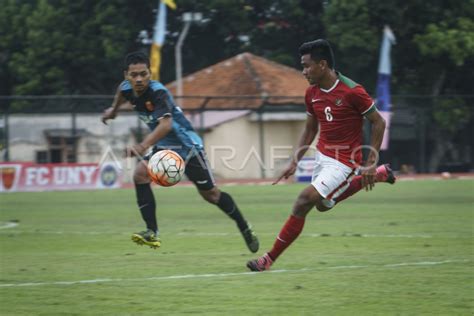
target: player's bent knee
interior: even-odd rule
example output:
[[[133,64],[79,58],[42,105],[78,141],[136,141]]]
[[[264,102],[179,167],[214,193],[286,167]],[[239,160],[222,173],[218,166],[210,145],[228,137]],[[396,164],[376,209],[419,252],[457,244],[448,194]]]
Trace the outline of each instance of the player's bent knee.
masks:
[[[133,181],[136,183],[145,183],[150,182],[150,179],[147,172],[146,164],[139,162],[141,163],[137,164],[135,171],[134,170]]]
[[[331,209],[332,208],[329,208],[323,205],[316,205],[316,209],[320,212],[325,212]]]
[[[312,208],[314,206],[312,202],[310,200],[300,197],[296,200],[295,205],[295,209],[303,209]]]
[[[293,208],[293,214],[300,217],[305,217],[314,206],[314,203],[310,200],[304,197],[305,196],[300,196],[296,201]]]
[[[318,191],[312,186],[309,186],[301,192],[294,204],[292,213],[297,216],[303,217],[307,215],[313,208],[313,207],[318,206],[321,202],[322,198]]]
[[[206,201],[212,204],[217,204],[219,200],[217,196],[215,195],[210,195],[212,196],[208,196],[204,197]]]
[[[211,189],[212,190],[204,191],[200,191],[201,196],[208,202],[212,204],[217,204],[219,200],[220,196],[220,192],[219,190]]]
[[[316,204],[316,207],[318,211],[323,212],[327,211],[333,208],[335,204],[335,202],[331,200],[326,199],[322,199],[319,203]]]

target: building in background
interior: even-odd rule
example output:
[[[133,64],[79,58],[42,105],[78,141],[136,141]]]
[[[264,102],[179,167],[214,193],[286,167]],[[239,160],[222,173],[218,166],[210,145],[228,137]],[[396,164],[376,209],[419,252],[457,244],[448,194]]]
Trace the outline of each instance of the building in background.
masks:
[[[184,97],[175,99],[202,137],[215,175],[222,178],[272,178],[284,167],[303,128],[306,117],[303,95],[308,84],[299,71],[247,53],[243,53],[187,76],[183,78]],[[18,100],[30,106],[21,111],[4,111],[0,116],[0,135],[4,141],[0,144],[0,160],[35,162],[44,163],[70,162],[89,163],[99,162],[105,159],[122,159],[124,147],[140,140],[147,130],[134,113],[123,113],[106,126],[100,122],[101,111],[111,103],[113,96],[62,96],[18,97],[0,97],[1,108]],[[382,162],[390,162],[395,170],[409,170],[415,172],[428,172],[427,166],[437,140],[433,131],[437,127],[430,110],[434,100],[432,96],[420,95],[393,95],[394,103],[389,149],[383,152]],[[473,118],[455,134],[448,154],[444,157],[436,171],[465,172],[473,170],[474,147],[470,137],[474,130]],[[465,104],[474,104],[473,96],[439,96],[437,101],[447,101],[461,98]],[[171,92],[175,93],[175,82],[167,85]],[[5,148],[9,148],[7,157]]]
[[[303,128],[306,118],[304,102],[304,94],[308,84],[299,70],[276,63],[249,53],[243,53],[189,75],[183,78],[183,97],[177,100],[203,138],[215,175],[225,178],[263,178],[274,177],[288,161],[294,150],[294,146]],[[173,95],[176,89],[175,82],[167,85]]]
[[[195,127],[203,137],[210,162],[216,176],[224,178],[252,178],[273,177],[288,161],[306,119],[304,101],[304,92],[308,84],[299,71],[248,53],[243,53],[183,78],[183,89],[185,97],[176,100]],[[134,113],[122,113],[106,126],[100,122],[100,112],[92,113],[80,113],[85,108],[81,105],[77,105],[74,114],[68,113],[10,114],[8,119],[9,131],[9,161],[26,161],[42,163],[81,162],[98,162],[112,152],[120,159],[124,148],[140,139],[147,130]],[[171,82],[168,87],[173,95],[175,88],[175,84]],[[112,100],[102,100],[102,108],[106,107]]]

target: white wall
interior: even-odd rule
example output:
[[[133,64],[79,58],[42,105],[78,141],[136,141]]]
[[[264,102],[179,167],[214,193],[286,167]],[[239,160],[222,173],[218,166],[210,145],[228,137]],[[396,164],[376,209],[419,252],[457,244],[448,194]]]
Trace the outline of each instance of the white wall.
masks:
[[[40,151],[47,150],[46,144],[31,143],[27,141],[22,141],[18,140],[14,143],[10,144],[10,161],[27,162],[34,162],[36,158],[36,151]]]
[[[284,121],[267,121],[263,123],[264,137],[264,150],[262,155],[260,143],[260,134],[259,123],[250,119],[250,116],[246,116],[218,126],[207,132],[204,136],[205,146],[214,175],[218,178],[229,178],[233,179],[244,178],[261,178],[262,174],[261,170],[263,165],[265,178],[275,178],[287,164],[289,159],[293,153],[296,145],[304,127],[305,122],[300,120]],[[315,153],[311,151],[310,154]],[[285,158],[278,158],[282,156]]]
[[[77,114],[76,129],[84,129],[87,131],[86,135],[82,135],[78,144],[78,162],[98,162],[105,153],[110,149],[117,152],[123,151],[127,144],[133,143],[132,128],[137,128],[138,124],[137,116],[133,113],[121,113],[115,120],[109,121],[108,125],[104,125],[100,120],[101,114]],[[44,114],[40,115],[16,114],[9,116],[9,138],[10,160],[15,161],[26,161],[35,162],[36,150],[48,150],[47,140],[43,131],[50,129],[69,129],[72,125],[71,115],[65,114]],[[144,127],[142,122],[140,126]]]

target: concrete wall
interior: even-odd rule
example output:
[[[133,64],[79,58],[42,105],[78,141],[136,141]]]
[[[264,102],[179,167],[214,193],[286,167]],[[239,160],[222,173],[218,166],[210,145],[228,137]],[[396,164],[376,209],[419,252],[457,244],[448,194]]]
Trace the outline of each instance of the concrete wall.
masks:
[[[109,121],[108,125],[104,125],[100,120],[100,114],[81,114],[77,115],[76,128],[87,130],[86,134],[81,135],[78,145],[78,162],[98,162],[104,154],[111,150],[115,152],[123,151],[127,144],[133,143],[133,137],[130,129],[139,127],[136,115],[132,113],[122,113],[115,120]],[[52,129],[69,129],[72,125],[71,115],[63,114],[23,115],[9,115],[9,137],[10,160],[15,161],[35,161],[36,150],[47,150],[48,146],[44,131]],[[140,126],[144,127],[143,123]]]
[[[10,145],[11,150],[10,153],[10,161],[27,162],[34,162],[36,158],[36,151],[40,151],[47,150],[47,146],[46,143],[41,144],[37,143],[33,143],[26,141],[18,140]]]
[[[205,146],[214,175],[218,178],[229,178],[233,179],[246,178],[275,178],[287,164],[293,152],[304,127],[305,121],[300,119],[288,121],[273,121],[269,120],[263,122],[263,138],[264,144],[262,153],[260,142],[260,133],[259,122],[252,119],[250,114],[233,121],[220,125],[205,133],[204,138]],[[310,151],[309,154],[314,154],[314,151]]]
[[[215,176],[219,178],[259,178],[260,174],[258,161],[258,157],[251,154],[251,149],[258,155],[259,151],[258,125],[249,121],[248,115],[215,127],[204,135],[204,141],[210,164]]]

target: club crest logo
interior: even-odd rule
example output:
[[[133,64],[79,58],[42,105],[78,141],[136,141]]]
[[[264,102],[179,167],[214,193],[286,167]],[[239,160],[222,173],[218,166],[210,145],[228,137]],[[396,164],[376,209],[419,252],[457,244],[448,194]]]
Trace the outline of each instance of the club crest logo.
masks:
[[[22,168],[18,165],[4,165],[0,166],[0,192],[12,190],[13,192],[15,188],[19,179],[20,172],[20,168]]]
[[[341,106],[342,104],[342,99],[336,99],[335,102],[336,107],[337,106]]]
[[[153,115],[140,114],[139,116],[140,120],[141,120],[146,124],[152,123],[154,120]]]
[[[152,102],[150,101],[146,101],[145,104],[146,109],[151,112],[152,111],[154,110],[154,106]]]
[[[113,186],[116,182],[118,178],[118,174],[116,169],[112,166],[110,165],[106,165],[101,171],[100,177],[101,181],[104,186],[109,187]]]

